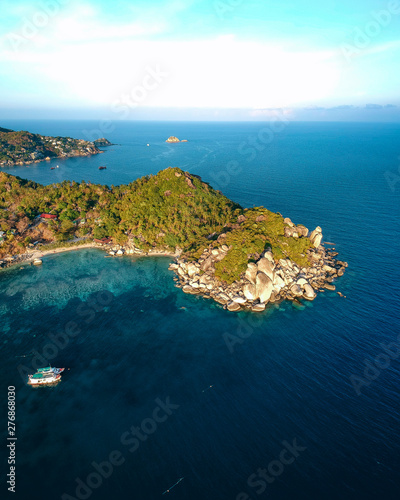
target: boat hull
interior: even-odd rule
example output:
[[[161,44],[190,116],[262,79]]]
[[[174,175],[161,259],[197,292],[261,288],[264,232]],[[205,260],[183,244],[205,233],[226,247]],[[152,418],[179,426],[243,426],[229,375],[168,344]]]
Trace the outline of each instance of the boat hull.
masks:
[[[44,376],[40,378],[36,378],[32,375],[29,376],[28,385],[36,386],[43,385],[50,385],[60,381],[61,379],[61,375],[59,374],[54,374],[50,376]]]

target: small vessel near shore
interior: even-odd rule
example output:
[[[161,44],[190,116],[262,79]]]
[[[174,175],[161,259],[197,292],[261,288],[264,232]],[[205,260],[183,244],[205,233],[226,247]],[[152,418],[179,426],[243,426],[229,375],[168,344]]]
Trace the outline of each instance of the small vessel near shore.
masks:
[[[39,368],[36,373],[32,375],[28,375],[28,385],[36,386],[41,385],[49,385],[57,383],[61,381],[61,374],[64,370],[64,368],[57,368],[49,366],[44,368]]]

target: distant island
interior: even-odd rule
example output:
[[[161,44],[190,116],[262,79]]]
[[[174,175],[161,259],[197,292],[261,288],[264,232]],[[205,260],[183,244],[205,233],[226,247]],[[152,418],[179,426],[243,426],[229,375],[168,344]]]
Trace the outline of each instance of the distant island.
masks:
[[[96,139],[93,143],[96,147],[105,147],[113,145],[111,142],[104,138],[98,138],[100,139]]]
[[[179,140],[178,138],[174,136],[170,136],[166,141],[168,143],[174,143],[185,142],[189,142],[185,139],[183,140]]]
[[[8,129],[0,128],[0,167],[7,167],[17,165],[25,165],[55,158],[65,158],[83,156],[87,156],[102,153],[97,146],[107,146],[112,144],[105,139],[100,139],[94,142],[86,141],[82,139],[75,139],[68,137],[58,137],[44,136],[24,131],[15,131]]]
[[[314,300],[319,289],[335,290],[334,280],[344,273],[347,263],[335,259],[337,252],[325,249],[322,243],[322,231],[319,226],[313,231],[263,207],[245,208],[230,200],[199,177],[171,167],[158,173],[138,179],[128,185],[110,187],[86,182],[65,182],[44,186],[0,171],[0,266],[9,265],[38,255],[38,251],[54,250],[59,247],[94,244],[102,246],[111,256],[167,254],[176,258],[169,268],[176,273],[177,285],[186,293],[212,298],[230,311],[237,311],[244,308],[262,312],[267,304],[287,299],[297,302],[301,300]]]

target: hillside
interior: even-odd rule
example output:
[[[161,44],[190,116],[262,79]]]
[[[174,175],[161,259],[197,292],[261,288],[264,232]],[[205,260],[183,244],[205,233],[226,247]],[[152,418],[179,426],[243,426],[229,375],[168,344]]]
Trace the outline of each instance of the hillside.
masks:
[[[24,131],[14,131],[0,127],[0,167],[18,165],[28,164],[58,157],[63,158],[79,156],[87,156],[93,154],[97,154],[101,152],[94,143],[79,139],[74,139],[67,137],[56,137],[44,136]]]
[[[44,243],[67,240],[75,236],[90,236],[96,238],[110,237],[117,243],[126,243],[129,239],[138,248],[145,250],[152,248],[180,248],[189,255],[195,255],[222,233],[227,233],[227,241],[232,247],[230,258],[232,264],[228,272],[221,266],[221,276],[235,275],[242,270],[250,255],[260,254],[267,247],[271,247],[277,258],[288,255],[298,262],[305,259],[301,255],[309,245],[308,239],[285,238],[284,218],[263,208],[244,209],[230,200],[197,177],[184,172],[177,168],[168,168],[153,176],[146,176],[129,184],[110,188],[105,186],[88,183],[64,182],[50,186],[44,186],[0,172],[0,225],[6,239],[0,249],[0,257],[17,252],[21,253],[30,242],[40,240]],[[37,215],[50,212],[56,216],[57,220],[37,220]]]
[[[170,267],[178,274],[179,286],[187,293],[207,296],[226,306],[232,312],[244,307],[256,311],[264,311],[266,303],[284,299],[295,300],[302,298],[313,301],[319,288],[335,289],[332,281],[343,274],[347,264],[333,258],[338,254],[321,246],[322,232],[319,226],[309,234],[308,229],[262,207],[247,209],[233,202],[196,176],[171,167],[153,176],[146,176],[126,185],[115,187],[65,181],[60,184],[44,186],[0,172],[0,258],[12,258],[37,246],[44,250],[51,244],[60,245],[79,238],[86,242],[95,239],[106,239],[106,247],[111,255],[140,254],[157,251],[179,254],[179,259]]]
[[[206,237],[232,223],[236,213],[241,213],[241,208],[198,178],[177,169],[168,168],[154,176],[144,177],[129,184],[111,188],[84,182],[80,183],[66,181],[50,186],[44,186],[0,172],[0,225],[6,239],[0,248],[0,256],[23,252],[30,243],[39,239],[44,243],[67,240],[75,236],[90,236],[96,238],[111,237],[115,242],[123,243],[130,239],[139,248],[145,250],[157,247],[173,249],[178,246],[187,250],[197,248],[201,241],[207,241]],[[57,220],[38,220],[37,216],[43,213],[56,214]]]

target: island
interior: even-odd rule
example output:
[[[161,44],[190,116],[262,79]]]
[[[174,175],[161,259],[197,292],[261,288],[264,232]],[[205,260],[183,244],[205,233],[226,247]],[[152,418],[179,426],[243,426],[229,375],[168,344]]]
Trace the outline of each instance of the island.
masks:
[[[110,141],[105,138],[101,138],[94,140],[93,143],[96,147],[107,147],[113,145]]]
[[[256,312],[264,311],[268,304],[284,300],[297,301],[314,299],[320,290],[335,290],[335,282],[345,271],[347,263],[336,259],[335,248],[325,249],[321,227],[316,227],[313,231],[263,207],[244,208],[228,198],[197,176],[170,166],[156,174],[137,179],[130,184],[110,187],[86,182],[64,182],[45,186],[0,171],[0,265],[3,266],[42,256],[38,252],[82,244],[101,246],[110,256],[166,254],[175,257],[169,268],[174,272],[176,284],[185,293],[211,298],[230,311],[246,309]]]
[[[112,145],[105,139],[101,139],[102,143],[99,144],[81,139],[75,139],[68,137],[58,137],[44,136],[24,131],[15,131],[8,129],[0,128],[0,167],[7,167],[17,165],[26,165],[56,158],[65,158],[83,156],[87,156],[102,153],[97,146]]]
[[[179,140],[178,138],[174,136],[170,136],[166,141],[168,143],[174,143],[185,142],[189,142],[185,139],[183,140]]]

